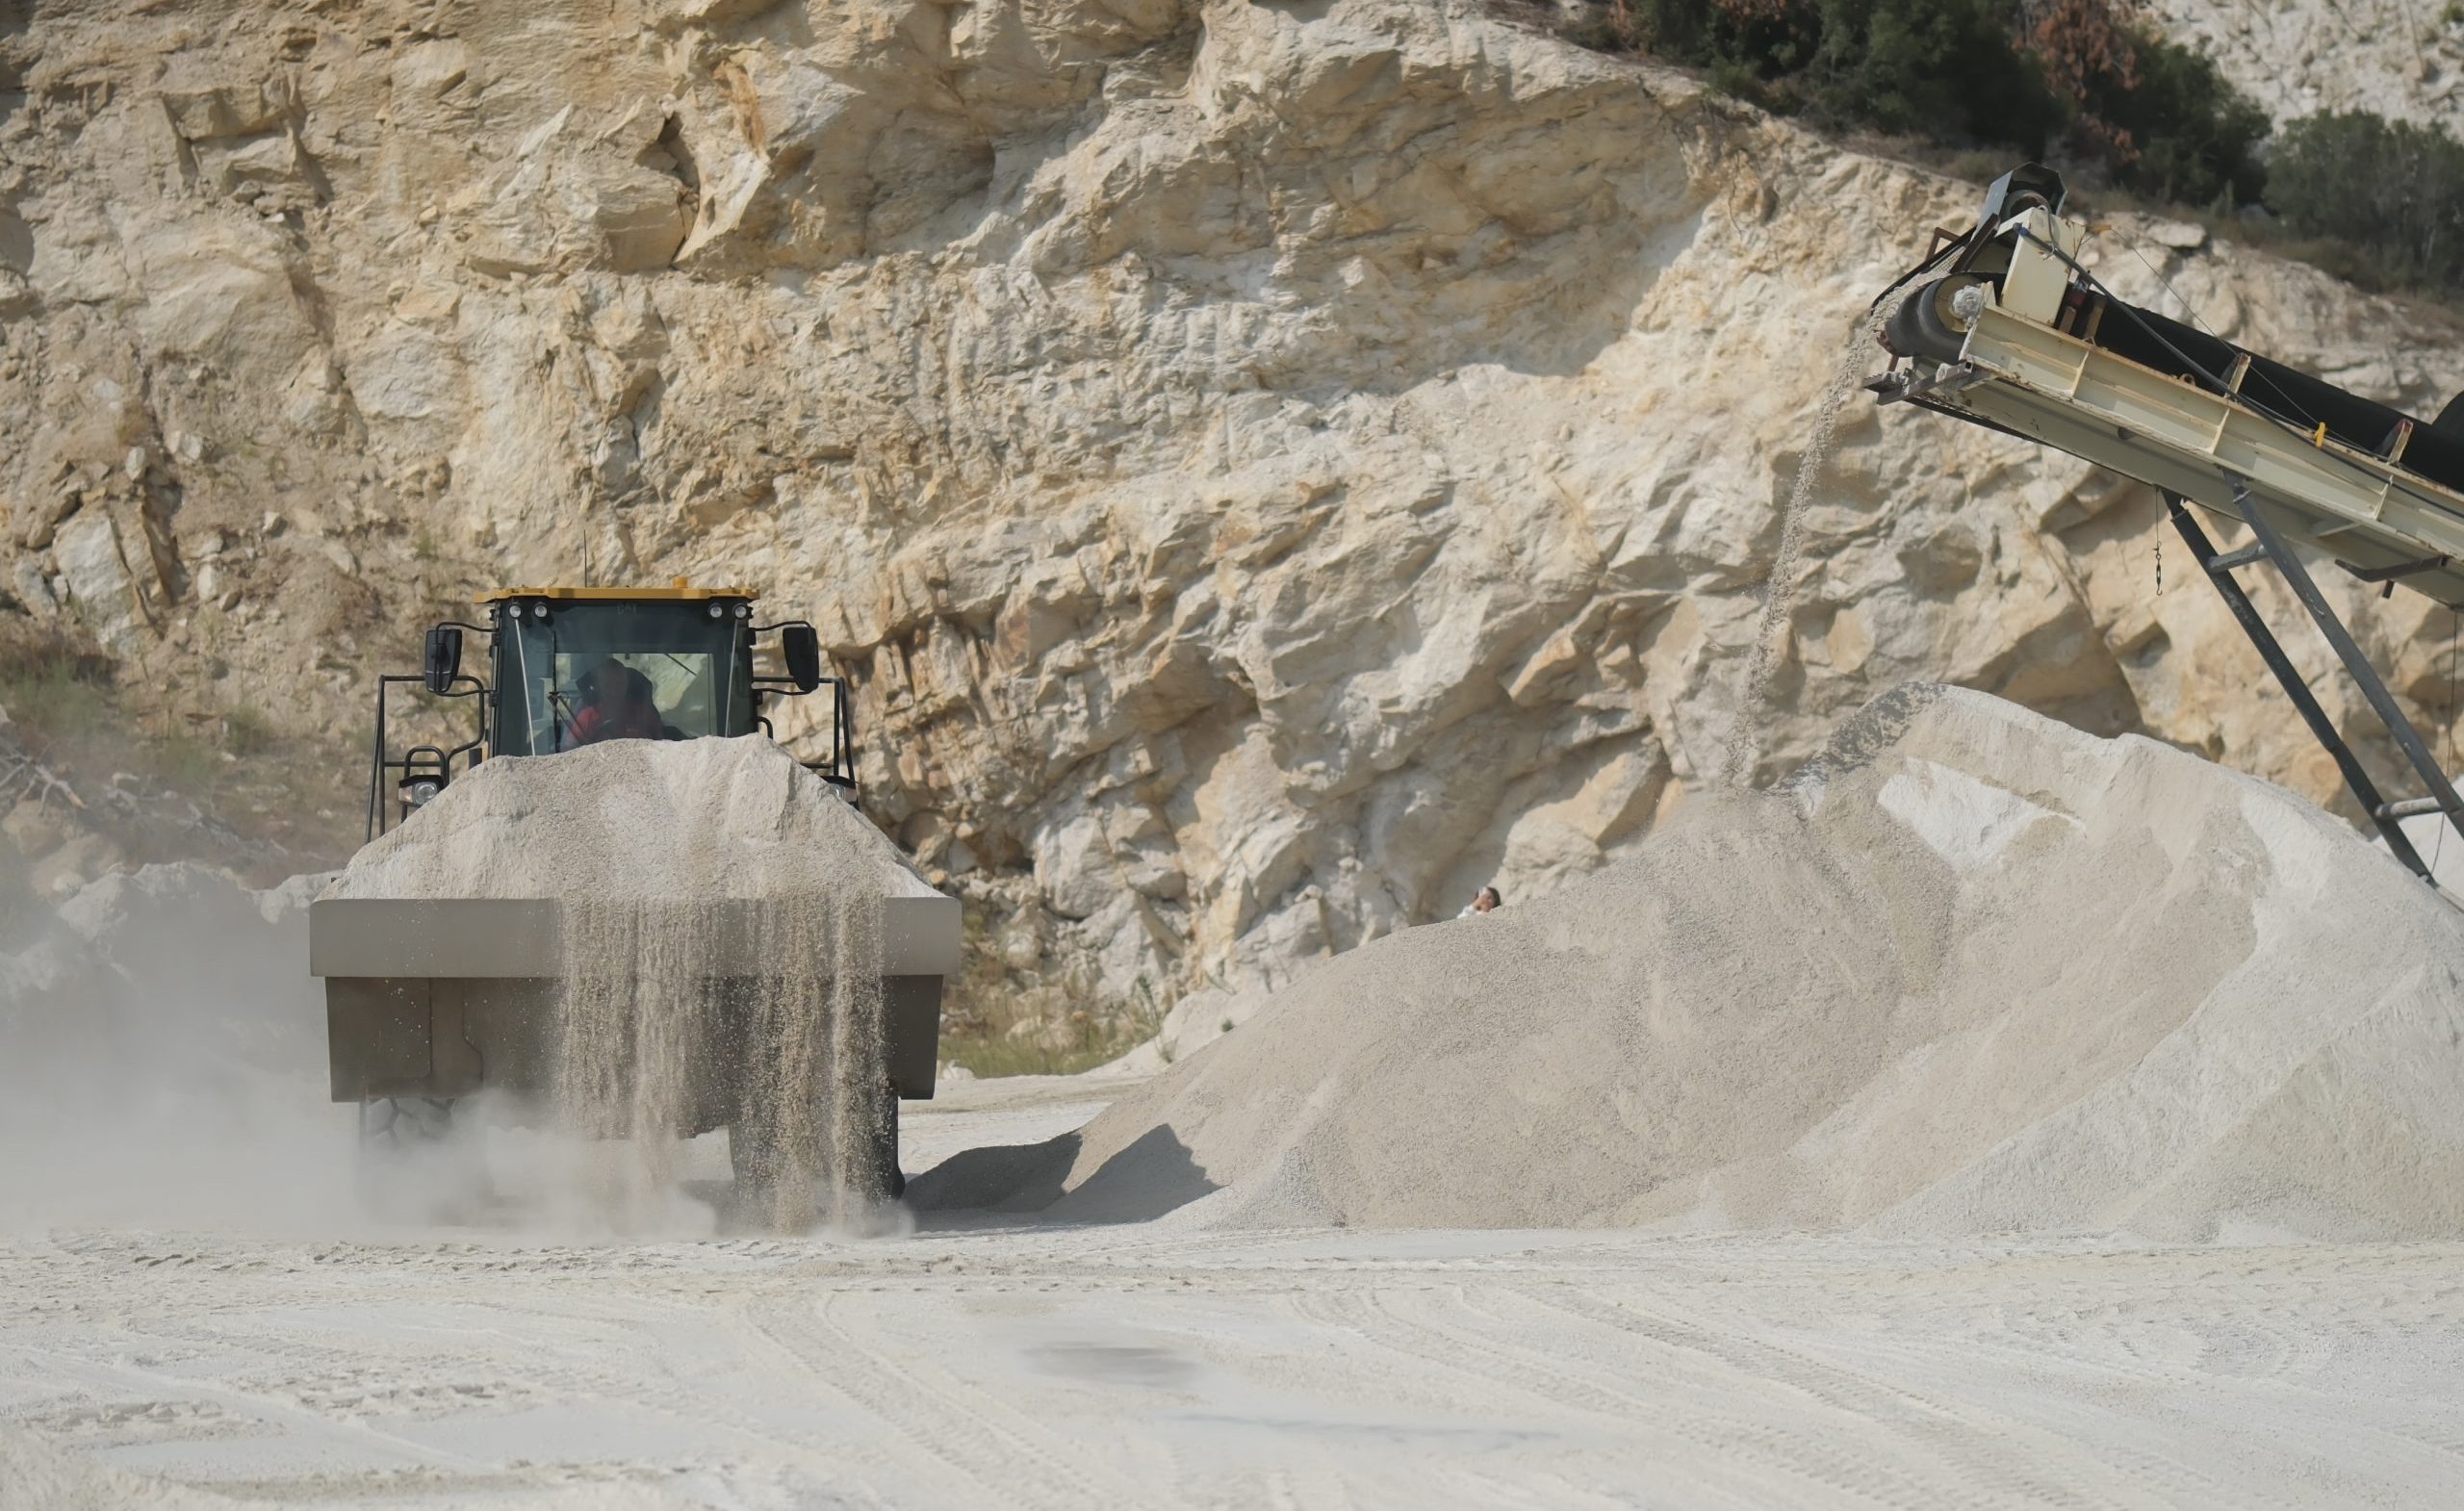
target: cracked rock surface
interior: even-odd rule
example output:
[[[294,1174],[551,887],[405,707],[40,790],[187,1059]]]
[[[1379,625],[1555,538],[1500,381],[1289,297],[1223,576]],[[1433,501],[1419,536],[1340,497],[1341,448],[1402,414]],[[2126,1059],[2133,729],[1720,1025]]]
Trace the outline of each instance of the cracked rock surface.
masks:
[[[1811,413],[1867,300],[1975,205],[1976,188],[1831,144],[1664,70],[1588,54],[1462,0],[910,0],[136,5],[55,0],[0,33],[0,629],[67,632],[108,648],[147,698],[199,716],[244,705],[358,760],[374,674],[411,669],[421,628],[486,586],[543,580],[742,580],[814,621],[858,692],[865,807],[970,906],[974,962],[959,1009],[1157,1010],[1197,987],[1270,985],[1301,961],[1455,909],[1484,882],[1525,898],[1603,864],[1717,770],[1738,720],[1762,720],[1760,779],[1790,769],[1846,709],[1912,676],[1971,685],[2100,732],[2144,731],[2330,801],[2337,780],[2182,552],[2161,547],[2157,500],[2057,454],[1856,397],[1813,506],[1767,709],[1741,706],[1758,600]],[[2089,253],[2117,290],[2421,414],[2464,384],[2454,331],[2198,230],[2120,216]],[[2370,647],[2426,716],[2449,713],[2450,615],[2335,580]],[[2338,711],[2360,710],[2272,591],[2262,599]]]
[[[2167,35],[2215,58],[2225,76],[2280,122],[2322,111],[2366,111],[2387,117],[2443,126],[2452,134],[2464,125],[2464,12],[2426,0],[2149,0],[2148,13]]]

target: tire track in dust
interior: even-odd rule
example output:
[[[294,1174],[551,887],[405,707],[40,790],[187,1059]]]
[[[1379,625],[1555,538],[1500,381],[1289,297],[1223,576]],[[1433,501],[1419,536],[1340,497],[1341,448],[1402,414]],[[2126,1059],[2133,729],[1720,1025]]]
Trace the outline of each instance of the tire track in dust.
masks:
[[[2297,1248],[2122,1251],[1999,1261],[1998,1282],[2021,1281],[2025,1310],[1995,1307],[2000,1333],[1962,1335],[1956,1345],[1970,1355],[2006,1357],[2014,1370],[2058,1359],[2078,1370],[2121,1375],[2131,1389],[2157,1397],[2188,1390],[2233,1391],[2251,1383],[2316,1402],[2329,1418],[2344,1455],[2400,1476],[2405,1456],[2426,1454],[2432,1461],[2409,1476],[2423,1483],[2464,1482],[2464,1428],[2440,1428],[2454,1420],[2444,1401],[2419,1403],[2431,1421],[2355,1421],[2343,1413],[2349,1397],[2301,1378],[2332,1370],[2345,1349],[2358,1341],[2412,1343],[2428,1327],[2454,1330],[2460,1319],[2451,1310],[2464,1289],[2436,1252]],[[2194,1464],[2109,1438],[2097,1439],[2112,1455],[2130,1460],[2132,1473],[2223,1506],[2259,1503],[2306,1511],[2306,1503],[2226,1485]],[[1894,1328],[1860,1344],[1877,1356],[1906,1360],[1914,1373],[1935,1366],[1918,1340],[1946,1338],[1937,1303],[1920,1311],[1893,1308]],[[2196,1365],[2144,1352],[2141,1344],[2193,1338],[2201,1349]],[[2083,1414],[2087,1402],[2047,1392],[2036,1396],[2040,1404]],[[2101,1340],[2103,1351],[2082,1351]]]
[[[1595,1504],[1603,1511],[1623,1511],[1623,1503],[1568,1485],[1561,1494],[1534,1497],[1528,1483],[1541,1470],[1527,1456],[1514,1463],[1512,1482],[1482,1473],[1465,1465],[1466,1448],[1419,1454],[1365,1465],[1342,1457],[1337,1444],[1322,1437],[1308,1443],[1309,1461],[1296,1463],[1299,1447],[1282,1447],[1277,1471],[1286,1477],[1283,1503],[1299,1509],[1354,1505],[1348,1484],[1365,1470],[1379,1477],[1373,1506],[1528,1505],[1535,1511],[1567,1511]],[[1370,1370],[1350,1351],[1322,1346],[1300,1349],[1261,1348],[1254,1343],[1233,1363],[1220,1348],[1201,1350],[1216,1367],[1267,1381],[1277,1395],[1342,1403],[1328,1426],[1331,1434],[1427,1433],[1431,1428],[1357,1419],[1371,1409],[1416,1411],[1451,1423],[1467,1416],[1460,1396],[1433,1385],[1424,1370],[1389,1372]],[[1353,1294],[1387,1283],[1385,1275],[1309,1267],[1310,1289],[1296,1289],[1287,1278],[1304,1271],[1276,1266],[1262,1275],[1245,1265],[1233,1270],[1253,1282],[1246,1290],[1223,1286],[1224,1269],[1195,1271],[1184,1295],[1224,1309],[1264,1298],[1279,1319],[1308,1324],[1313,1301]],[[1257,1503],[1219,1481],[1205,1484],[1207,1503],[1230,1507]],[[1480,1413],[1479,1428],[1509,1438],[1518,1432]]]
[[[1859,1433],[1827,1435],[1811,1443],[1801,1433],[1775,1433],[1766,1425],[1689,1397],[1686,1407],[1719,1429],[1716,1435],[1693,1434],[1711,1453],[1732,1454],[1746,1442],[1758,1443],[1783,1461],[1791,1474],[1894,1506],[1943,1504],[2108,1507],[2159,1506],[2123,1478],[2093,1499],[2071,1491],[2066,1473],[2028,1476],[2012,1472],[1992,1451],[2007,1429],[2027,1430],[2017,1422],[1979,1424],[1943,1400],[1875,1382],[1774,1346],[1737,1338],[1735,1350],[1714,1346],[1710,1333],[1640,1332],[1617,1309],[1599,1303],[1565,1304],[1550,1298],[1578,1293],[1553,1282],[1545,1288],[1502,1288],[1478,1299],[1510,1298],[1581,1323],[1595,1336],[1604,1328],[1654,1345],[1675,1363],[1689,1358],[1713,1365],[1718,1373],[1698,1376],[1703,1387],[1740,1392],[1743,1400],[1793,1392],[1858,1422]],[[1530,1332],[1526,1323],[1487,1311],[1467,1295],[1461,1312],[1488,1319],[1495,1330],[1473,1333],[1430,1318],[1428,1330],[1465,1348],[1483,1348],[1518,1356],[1542,1375],[1582,1367],[1591,1387],[1642,1403],[1626,1386],[1634,1371],[1623,1361],[1587,1358],[1578,1334],[1546,1352],[1516,1342]],[[1932,1467],[1945,1483],[1962,1487],[1958,1495],[1863,1452],[1853,1463],[1830,1468],[1807,1449],[1835,1458],[1876,1427],[1889,1428],[1903,1453]],[[1912,1419],[1955,1425],[1959,1435],[1912,1434],[1893,1424]],[[1813,1389],[1808,1375],[1817,1370],[1833,1389]]]
[[[1076,1462],[1059,1438],[984,1390],[962,1385],[955,1391],[929,1385],[919,1370],[902,1367],[830,1315],[846,1296],[824,1293],[783,1309],[774,1320],[745,1315],[745,1322],[770,1336],[805,1377],[825,1384],[897,1434],[916,1443],[923,1456],[966,1473],[985,1498],[975,1504],[1007,1503],[1069,1511],[1094,1504],[1152,1505],[1152,1486],[1139,1485],[1100,1463]]]
[[[2328,1298],[2332,1288],[2306,1277],[2308,1255],[2295,1261],[2288,1274],[2257,1274],[2213,1265],[2188,1276],[2174,1274],[2180,1255],[2159,1252],[2094,1255],[2094,1272],[2063,1268],[2084,1255],[2021,1260],[2017,1290],[2032,1309],[2015,1319],[1988,1293],[1963,1290],[1959,1308],[1991,1304],[2004,1332],[1956,1334],[1939,1323],[1943,1304],[1928,1305],[1922,1318],[1903,1306],[1885,1308],[1893,1325],[1857,1338],[1858,1347],[1879,1358],[1901,1361],[1915,1377],[1942,1369],[1938,1347],[1953,1347],[1970,1356],[2007,1356],[2014,1371],[2056,1360],[2071,1368],[2121,1375],[2127,1391],[2161,1399],[2187,1389],[2234,1390],[2237,1376],[2141,1358],[2118,1341],[2122,1359],[2079,1356],[2077,1331],[2018,1325],[2045,1310],[2086,1325],[2100,1314],[2142,1313],[2148,1326],[2174,1329],[2231,1327],[2242,1318],[2282,1308],[2287,1291],[2297,1299]],[[2112,1417],[2092,1409],[2102,1393],[2072,1386],[2030,1392],[2031,1402],[2080,1421],[2087,1431],[2066,1440],[2054,1428],[2034,1428],[2034,1437],[2070,1443],[2076,1461],[2103,1467],[2134,1491],[2143,1480],[2162,1487],[2167,1506],[2192,1501],[2237,1508],[2261,1505],[2306,1511],[2309,1504],[2221,1480],[2193,1465],[2092,1429]],[[1829,1377],[1916,1395],[1805,1352],[1718,1332],[1671,1311],[1663,1297],[1655,1309],[1630,1301],[1616,1306],[1589,1296],[1557,1301],[1535,1295],[1532,1300],[1557,1311],[1659,1336],[1688,1330],[1708,1347],[1753,1369],[1766,1366],[1752,1350],[1768,1348],[1832,1372]],[[2339,1422],[2337,1431],[2378,1436],[2408,1448],[2430,1447],[2412,1434],[2372,1423]],[[2333,1404],[2343,1397],[2310,1391],[2293,1381],[2270,1379],[2269,1385]],[[1996,1414],[1988,1425],[1995,1433],[2030,1433],[2025,1421]],[[1756,1295],[1758,1316],[1777,1311],[1769,1298]],[[1826,1293],[1836,1297],[1842,1276],[1830,1275]],[[1958,1404],[1937,1401],[1950,1412],[1965,1416]]]
[[[769,1433],[760,1438],[763,1445],[786,1448],[790,1456],[819,1473],[826,1484],[843,1466],[838,1455],[854,1458],[872,1473],[876,1496],[886,1505],[895,1499],[884,1488],[937,1476],[948,1481],[953,1489],[983,1494],[988,1488],[982,1480],[929,1448],[899,1456],[884,1445],[892,1436],[914,1444],[915,1434],[898,1430],[871,1404],[783,1341],[752,1315],[756,1301],[740,1300],[719,1309],[717,1325],[748,1354],[768,1359],[773,1377],[800,1379],[831,1395],[856,1414],[893,1429],[878,1438],[859,1433],[851,1445],[834,1439],[829,1449],[810,1449]],[[792,1296],[759,1298],[761,1304],[795,1305]],[[943,1503],[966,1503],[945,1498]]]
[[[487,1377],[566,1403],[616,1402],[690,1425],[717,1445],[712,1452],[781,1450],[724,1416],[680,1409],[678,1397],[655,1394],[665,1375],[654,1365],[662,1346],[651,1333],[661,1314],[677,1319],[705,1311],[598,1289],[635,1280],[637,1254],[606,1264],[584,1252],[540,1251],[560,1266],[553,1272],[499,1272],[492,1278],[518,1288],[515,1295],[475,1303],[417,1262],[390,1287],[379,1272],[357,1266],[314,1276],[331,1283],[311,1295],[300,1293],[300,1273],[269,1274],[238,1295],[222,1294],[201,1315],[127,1319],[141,1337],[186,1359],[210,1354],[253,1383],[214,1387],[246,1403],[252,1427],[270,1426],[301,1444],[370,1439],[399,1447],[446,1488],[471,1492],[499,1483],[544,1486],[565,1472],[640,1468],[642,1461],[579,1455],[518,1468],[468,1459],[402,1438],[371,1423],[394,1413],[384,1407],[343,1415],[291,1394],[320,1383],[371,1387],[408,1380]],[[337,1330],[332,1323],[294,1314],[269,1329],[256,1315],[309,1310],[355,1314],[371,1304],[370,1290],[383,1289],[385,1301],[444,1314],[433,1321],[462,1340],[450,1349],[402,1345],[390,1329],[374,1335]],[[351,1483],[394,1483],[405,1470],[372,1466],[341,1473]],[[324,1485],[337,1471],[331,1463],[300,1469],[304,1484]],[[290,1498],[289,1480],[266,1480],[256,1494]],[[834,1464],[808,1458],[808,1466],[826,1483]],[[143,1283],[148,1305],[159,1302],[149,1278]]]
[[[1763,1421],[1709,1405],[1698,1396],[1678,1403],[1663,1396],[1641,1395],[1622,1380],[1612,1386],[1568,1373],[1562,1353],[1534,1350],[1503,1338],[1471,1334],[1395,1311],[1386,1293],[1369,1294],[1373,1312],[1386,1326],[1378,1332],[1318,1308],[1320,1320],[1344,1327],[1362,1342],[1409,1361],[1417,1371],[1457,1375],[1490,1391],[1508,1390],[1554,1412],[1586,1415],[1613,1425],[1630,1445],[1645,1435],[1657,1440],[1648,1457],[1636,1450],[1632,1471],[1690,1474],[1686,1506],[1711,1505],[1710,1497],[1741,1508],[1808,1505],[1807,1490],[1846,1497],[1879,1511],[1932,1511],[1940,1503],[1936,1490],[1880,1463],[1861,1464],[1861,1483],[1844,1481],[1839,1468],[1814,1465],[1800,1440]],[[1435,1341],[1424,1345],[1410,1341],[1421,1335]],[[1465,1301],[1458,1287],[1452,1299]]]
[[[2172,1503],[2144,1496],[2128,1478],[2082,1453],[2078,1445],[2017,1420],[2000,1417],[1984,1420],[1945,1398],[1885,1381],[1782,1345],[1694,1322],[1630,1301],[1519,1291],[1517,1298],[1540,1310],[1716,1362],[1739,1380],[1761,1387],[1766,1395],[1799,1395],[1826,1409],[1890,1431],[1908,1450],[1933,1462],[1960,1487],[1962,1507],[2012,1506],[2074,1508],[2078,1511],[2159,1511]],[[2023,1449],[2039,1461],[2026,1471],[2012,1465],[2009,1456]],[[2084,1469],[2108,1482],[2092,1491],[2077,1483]],[[1918,1422],[1955,1430],[1913,1433],[1902,1424]],[[2058,1466],[2042,1462],[2048,1448],[2062,1461]],[[1511,1320],[1497,1317],[1501,1328],[1512,1331]]]
[[[125,1387],[141,1383],[141,1394],[149,1398],[209,1402],[263,1425],[290,1425],[306,1441],[343,1442],[385,1447],[422,1467],[471,1475],[500,1474],[500,1468],[388,1433],[356,1420],[334,1421],[306,1408],[197,1378],[162,1375],[132,1365],[99,1363],[31,1344],[5,1344],[0,1351],[53,1362],[43,1376],[56,1380],[81,1377]],[[234,1434],[203,1434],[193,1441],[220,1441]]]
[[[482,1356],[491,1367],[570,1402],[614,1402],[679,1424],[697,1445],[676,1457],[725,1478],[741,1478],[751,1469],[801,1471],[814,1486],[829,1487],[844,1479],[849,1460],[880,1466],[882,1457],[862,1435],[833,1436],[825,1448],[813,1447],[792,1434],[746,1425],[746,1416],[730,1411],[726,1397],[706,1395],[676,1374],[663,1331],[707,1331],[715,1317],[722,1332],[738,1345],[777,1346],[755,1329],[728,1327],[728,1313],[802,1294],[801,1287],[784,1275],[732,1278],[726,1290],[710,1294],[698,1283],[714,1277],[690,1275],[683,1294],[664,1298],[595,1288],[635,1282],[630,1254],[624,1263],[593,1264],[587,1252],[576,1254],[587,1276],[565,1272],[528,1288],[536,1293],[525,1299],[481,1303],[449,1300],[456,1310],[499,1315],[513,1353],[492,1352]],[[659,1469],[657,1459],[581,1458],[541,1468]],[[543,1335],[561,1338],[560,1345],[542,1350],[534,1341]],[[895,1487],[898,1478],[877,1473],[875,1487]],[[932,1482],[907,1466],[907,1482]],[[574,1293],[577,1277],[594,1288]],[[365,1340],[356,1349],[365,1363]]]

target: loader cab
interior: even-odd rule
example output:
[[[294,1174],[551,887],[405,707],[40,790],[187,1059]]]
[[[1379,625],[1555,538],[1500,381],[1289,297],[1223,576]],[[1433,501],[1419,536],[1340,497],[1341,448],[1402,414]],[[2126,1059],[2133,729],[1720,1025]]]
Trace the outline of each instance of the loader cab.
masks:
[[[624,684],[644,687],[655,717],[648,722],[661,739],[748,735],[757,730],[750,597],[672,601],[564,600],[535,594],[512,595],[489,605],[494,633],[490,660],[496,705],[489,745],[495,755],[549,755],[590,742],[595,723],[585,711],[606,707]]]
[[[773,733],[767,700],[827,693],[830,706],[815,734],[825,753],[804,763],[843,791],[854,791],[851,699],[844,679],[824,676],[816,630],[808,622],[756,623],[754,591],[735,588],[694,588],[680,582],[664,589],[519,588],[481,597],[478,622],[440,624],[429,630],[422,675],[379,678],[368,832],[372,839],[487,757],[553,756],[608,738],[687,739]],[[410,711],[389,708],[389,692],[407,686],[437,700],[470,700],[476,711],[468,737],[449,746],[432,739],[397,749],[389,723]],[[486,636],[485,679],[463,671],[465,635]]]

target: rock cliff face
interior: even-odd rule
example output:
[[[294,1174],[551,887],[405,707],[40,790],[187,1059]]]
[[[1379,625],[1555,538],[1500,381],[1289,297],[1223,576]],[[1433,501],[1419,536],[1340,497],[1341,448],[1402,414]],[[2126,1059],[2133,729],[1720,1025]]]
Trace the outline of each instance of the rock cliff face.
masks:
[[[1201,983],[1244,985],[1458,906],[1493,879],[1514,899],[1598,865],[1717,768],[1739,720],[1758,721],[1765,779],[1877,689],[1914,676],[1965,682],[2101,731],[2143,730],[2329,800],[2336,781],[2208,592],[2157,539],[2155,499],[2035,448],[1853,398],[1810,528],[1767,708],[1742,706],[1743,673],[1784,498],[1864,303],[1974,203],[1974,188],[1837,148],[1661,71],[1589,55],[1460,0],[854,0],[142,6],[57,0],[0,38],[0,471],[8,613],[78,626],[182,708],[251,706],[355,751],[372,673],[409,664],[420,626],[474,587],[507,579],[745,578],[811,614],[860,690],[866,807],[971,901],[982,936],[973,1002],[1162,1003]],[[2128,295],[2191,301],[2211,326],[2387,400],[2432,412],[2464,379],[2453,336],[2302,269],[2124,217],[2092,255]],[[2450,616],[2402,595],[2359,608],[2367,639],[2410,697],[2449,712]],[[2298,632],[2289,636],[2338,707],[2356,707]]]
[[[2227,76],[2280,122],[2320,111],[2365,110],[2384,116],[2444,125],[2452,132],[2464,123],[2464,15],[2433,0],[2150,0],[2148,12],[2169,35],[2214,57]]]

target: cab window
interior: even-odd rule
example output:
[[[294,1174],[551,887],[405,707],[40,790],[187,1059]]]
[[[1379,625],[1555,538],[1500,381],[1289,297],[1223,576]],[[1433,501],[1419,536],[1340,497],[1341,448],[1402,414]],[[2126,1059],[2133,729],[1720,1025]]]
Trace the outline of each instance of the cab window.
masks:
[[[704,603],[552,603],[544,621],[526,613],[498,634],[500,705],[496,746],[500,754],[543,755],[615,738],[673,739],[748,734],[756,726],[742,624],[731,617],[713,619]]]

